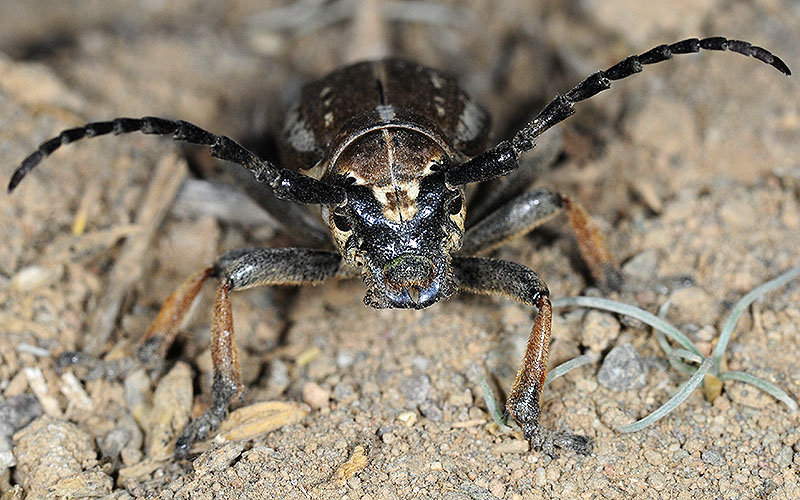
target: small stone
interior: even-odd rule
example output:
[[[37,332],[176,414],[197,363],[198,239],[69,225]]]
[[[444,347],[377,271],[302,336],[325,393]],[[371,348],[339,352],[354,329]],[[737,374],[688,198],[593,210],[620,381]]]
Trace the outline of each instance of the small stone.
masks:
[[[706,463],[710,465],[717,466],[722,466],[726,464],[725,458],[719,450],[714,448],[712,448],[701,453],[701,459]]]
[[[303,385],[302,394],[303,401],[313,409],[318,410],[327,406],[331,396],[331,391],[322,387],[315,382],[307,382]]]
[[[787,446],[783,446],[776,454],[774,459],[777,466],[782,468],[787,467],[792,464],[793,458],[793,451],[791,447]]]
[[[75,425],[64,420],[46,416],[36,420],[14,435],[17,462],[16,477],[30,498],[43,498],[49,494],[54,494],[53,498],[72,498],[88,496],[101,497],[110,493],[113,482],[111,478],[98,469],[95,450],[90,436]]]
[[[766,407],[774,401],[768,394],[752,386],[739,382],[733,381],[725,383],[725,393],[734,404],[760,409]]]
[[[431,401],[424,401],[418,406],[420,411],[424,417],[432,421],[437,422],[441,421],[443,418],[443,410]]]
[[[344,404],[346,404],[352,401],[357,397],[356,392],[353,386],[349,384],[343,383],[338,383],[333,387],[332,397],[336,400]]]
[[[352,365],[355,361],[355,357],[352,351],[346,349],[342,349],[337,352],[336,357],[336,365],[341,369],[346,368]]]
[[[646,384],[646,376],[647,372],[645,364],[631,343],[627,343],[614,347],[605,358],[597,376],[599,383],[605,387],[612,390],[619,391],[643,388]]]
[[[63,266],[53,266],[47,267],[34,265],[22,268],[12,277],[9,283],[11,289],[23,292],[28,292],[54,283],[60,279],[63,274]]]
[[[606,349],[619,334],[621,326],[612,314],[591,310],[585,316],[581,338],[581,344],[596,352],[600,352]]]
[[[531,449],[528,441],[524,439],[512,439],[510,440],[505,440],[493,446],[491,451],[495,454],[501,455],[509,453],[526,453]]]
[[[120,427],[117,427],[107,432],[101,439],[98,439],[98,444],[102,456],[112,460],[117,458],[133,436],[132,430]]]
[[[644,280],[653,279],[656,274],[658,262],[658,255],[656,250],[652,249],[648,249],[634,256],[623,265],[623,273],[627,276]]]
[[[406,400],[406,405],[409,407],[414,408],[418,406],[426,400],[432,384],[430,378],[424,374],[419,374],[406,378],[400,388],[400,390]]]
[[[276,396],[282,394],[290,386],[290,378],[287,364],[279,359],[275,359],[270,362],[267,383],[267,387],[269,388],[270,394]]]
[[[657,491],[663,490],[666,485],[666,480],[664,474],[656,472],[649,475],[647,479],[647,482],[650,487]]]
[[[494,477],[489,483],[489,487],[488,488],[490,492],[493,495],[498,498],[504,498],[505,494],[506,488],[502,481]]]
[[[42,414],[42,409],[36,397],[31,394],[20,394],[9,398],[0,404],[0,435],[10,437],[18,430],[23,427]]]
[[[191,463],[196,475],[201,476],[211,474],[222,470],[230,466],[232,462],[240,456],[244,448],[244,443],[237,441],[231,441],[218,445],[214,445]]]
[[[540,488],[546,486],[547,482],[546,472],[543,467],[539,466],[534,472],[534,481],[536,485]]]
[[[675,290],[669,297],[670,306],[668,312],[668,318],[678,324],[684,324],[689,323],[699,325],[710,324],[714,322],[718,319],[720,312],[720,306],[713,296],[704,290],[698,287],[691,287]]]
[[[147,445],[148,455],[156,457],[165,456],[172,453],[177,436],[189,422],[193,400],[193,390],[192,371],[188,364],[183,362],[178,362],[159,382],[153,395],[153,406],[149,419],[150,427],[147,437]]]
[[[410,411],[400,413],[397,417],[397,419],[404,423],[407,427],[411,427],[415,424],[417,420],[417,416],[416,412]]]

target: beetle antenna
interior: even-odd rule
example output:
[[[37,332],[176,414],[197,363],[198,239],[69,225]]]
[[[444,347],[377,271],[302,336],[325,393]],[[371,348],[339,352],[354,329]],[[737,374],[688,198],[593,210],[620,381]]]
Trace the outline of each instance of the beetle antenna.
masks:
[[[723,37],[712,37],[703,39],[691,38],[671,44],[660,45],[639,55],[632,55],[603,71],[599,71],[589,76],[564,95],[559,95],[546,106],[535,119],[518,132],[511,141],[516,154],[520,154],[533,148],[535,138],[553,126],[562,121],[574,113],[574,103],[588,99],[611,87],[611,81],[623,79],[642,71],[642,66],[656,63],[671,59],[674,54],[696,53],[702,50],[730,51],[752,57],[772,66],[785,75],[790,76],[791,71],[784,61],[764,48],[739,40],[730,40]]]
[[[611,88],[611,80],[620,80],[642,71],[642,65],[654,64],[671,58],[673,54],[682,54],[698,52],[702,50],[728,50],[752,57],[772,66],[785,75],[790,76],[792,72],[781,59],[765,49],[740,40],[729,40],[723,37],[712,37],[703,39],[692,38],[667,45],[660,45],[639,55],[632,55],[603,71],[599,71],[586,78],[564,95],[558,95],[530,122],[509,141],[503,141],[492,148],[447,171],[446,180],[449,185],[460,185],[491,180],[508,174],[519,167],[519,155],[534,148],[536,138],[555,125],[569,117],[575,112],[574,104],[592,97],[600,92]]]
[[[175,140],[209,147],[213,156],[239,165],[252,172],[257,181],[269,184],[278,198],[300,203],[321,204],[338,204],[345,200],[344,190],[291,170],[279,168],[270,162],[262,159],[227,136],[218,136],[188,122],[147,116],[139,119],[129,118],[116,118],[110,121],[95,122],[63,131],[57,136],[42,143],[37,150],[25,158],[13,174],[8,187],[8,193],[12,192],[25,176],[36,166],[61,146],[83,139],[112,133],[116,135],[135,132],[158,135],[169,135]]]

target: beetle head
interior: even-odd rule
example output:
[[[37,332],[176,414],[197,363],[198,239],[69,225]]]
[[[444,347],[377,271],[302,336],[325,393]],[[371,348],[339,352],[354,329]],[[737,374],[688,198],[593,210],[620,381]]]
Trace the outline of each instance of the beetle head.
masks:
[[[421,162],[414,175],[401,175],[410,168],[390,163],[391,174],[386,182],[376,182],[353,175],[358,170],[352,170],[344,183],[348,201],[342,206],[327,207],[325,215],[340,251],[349,264],[361,267],[366,287],[365,303],[376,308],[405,308],[422,309],[450,296],[457,290],[452,271],[451,254],[460,248],[464,230],[465,207],[463,189],[446,186],[442,163],[445,157],[442,151],[431,144],[426,154],[414,160]]]

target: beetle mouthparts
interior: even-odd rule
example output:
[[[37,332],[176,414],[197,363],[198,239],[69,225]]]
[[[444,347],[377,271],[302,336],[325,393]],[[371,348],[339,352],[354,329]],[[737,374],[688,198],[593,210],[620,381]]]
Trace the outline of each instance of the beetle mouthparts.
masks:
[[[433,262],[430,258],[422,256],[410,254],[404,254],[388,262],[384,267],[383,271],[386,282],[389,287],[395,289],[407,289],[412,288],[425,287],[430,284],[434,277],[435,273],[435,267]]]

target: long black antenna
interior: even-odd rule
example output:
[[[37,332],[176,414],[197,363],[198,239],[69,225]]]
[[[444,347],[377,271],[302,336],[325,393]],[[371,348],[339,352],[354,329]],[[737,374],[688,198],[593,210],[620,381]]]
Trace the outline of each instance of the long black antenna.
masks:
[[[115,135],[136,132],[147,134],[171,136],[173,140],[207,146],[215,157],[238,164],[251,172],[259,182],[264,182],[272,187],[276,197],[290,201],[313,204],[337,204],[345,201],[345,193],[342,189],[293,171],[277,167],[270,162],[262,159],[233,140],[225,136],[218,136],[186,121],[154,117],[136,118],[117,118],[110,121],[96,122],[63,131],[57,136],[42,143],[37,150],[25,158],[13,174],[8,187],[8,193],[12,192],[25,176],[48,156],[62,146],[79,140],[113,133]]]

